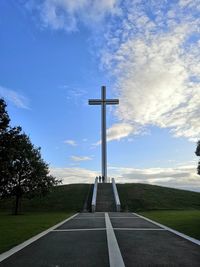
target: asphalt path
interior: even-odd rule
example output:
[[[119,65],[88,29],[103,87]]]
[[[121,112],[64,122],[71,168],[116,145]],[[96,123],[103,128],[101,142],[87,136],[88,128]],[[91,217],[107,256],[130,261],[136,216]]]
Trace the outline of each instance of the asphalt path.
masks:
[[[200,266],[200,246],[182,237],[175,234],[163,227],[140,217],[139,215],[131,213],[118,213],[112,212],[110,213],[80,213],[71,219],[51,230],[49,232],[20,250],[14,253],[2,261],[0,256],[0,267],[80,267],[88,267],[92,266],[97,267],[103,267],[112,266],[110,267],[136,266],[140,267],[145,266],[172,266],[191,267]]]

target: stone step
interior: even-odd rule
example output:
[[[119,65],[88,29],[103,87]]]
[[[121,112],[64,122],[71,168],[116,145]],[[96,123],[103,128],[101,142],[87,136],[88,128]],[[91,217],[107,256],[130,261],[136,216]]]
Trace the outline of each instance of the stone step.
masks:
[[[113,191],[112,186],[112,184],[104,184],[99,183],[97,189],[97,196],[96,207],[96,211],[104,211],[106,212],[115,211],[115,204]]]
[[[105,207],[98,207],[96,208],[96,212],[102,212],[103,209],[103,212],[113,212],[117,211],[113,208],[115,207],[109,207],[111,206],[107,207],[103,206]]]
[[[108,203],[105,205],[106,204],[102,205],[97,205],[96,210],[97,211],[115,211],[115,206],[112,204]]]

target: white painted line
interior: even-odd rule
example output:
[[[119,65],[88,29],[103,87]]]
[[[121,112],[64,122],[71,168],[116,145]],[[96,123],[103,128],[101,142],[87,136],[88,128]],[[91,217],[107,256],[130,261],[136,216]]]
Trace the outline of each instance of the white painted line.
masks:
[[[1,254],[0,255],[0,262],[4,260],[12,255],[17,252],[21,250],[30,244],[34,242],[45,235],[52,231],[56,228],[60,226],[66,222],[70,220],[79,214],[77,213],[61,222],[40,233],[31,238],[20,244],[5,252]]]
[[[140,219],[142,218],[136,217],[111,217],[110,215],[110,219],[114,218],[117,219]]]
[[[109,257],[110,267],[125,267],[123,259],[117,242],[113,228],[109,218],[108,213],[105,213],[106,229],[107,239],[108,247]]]
[[[96,219],[103,219],[104,221],[104,217],[79,217],[81,218],[76,218],[73,220],[84,220],[91,219],[89,220],[93,219],[95,220]]]
[[[134,213],[133,214],[137,215],[142,218],[160,227],[164,228],[164,229],[169,231],[170,232],[175,233],[173,234],[177,235],[198,245],[200,245],[200,240],[198,240],[182,233],[175,230],[173,230],[173,229],[161,224],[154,221],[141,215]]]
[[[85,228],[87,229],[57,229],[56,231],[56,229],[51,232],[65,232],[80,231],[94,231],[98,230],[96,231],[102,230],[106,230],[106,228],[87,228],[89,229]]]
[[[166,229],[160,228],[113,228],[113,230],[124,230],[139,231],[168,231]]]
[[[94,217],[92,213],[91,215],[79,215],[78,218],[104,218],[104,213],[103,216],[99,214],[98,216],[94,215]]]

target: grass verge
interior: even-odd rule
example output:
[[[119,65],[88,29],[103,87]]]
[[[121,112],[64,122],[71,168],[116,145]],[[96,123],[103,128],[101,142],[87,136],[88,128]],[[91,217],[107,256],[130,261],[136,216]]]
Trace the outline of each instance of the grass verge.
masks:
[[[16,216],[4,213],[0,213],[0,253],[4,252],[21,243],[35,235],[43,231],[65,219],[72,215],[72,213],[68,213],[60,212],[55,213],[29,213],[21,215]]]
[[[134,183],[130,184],[117,184],[117,187],[121,203],[122,211],[135,211],[160,210],[200,210],[200,193],[183,190],[164,187],[154,185],[144,184],[137,184]]]
[[[167,211],[155,211],[139,212],[139,214],[155,221],[159,223],[163,224],[180,232],[190,236],[199,240],[200,240],[200,210],[179,210],[175,211],[173,210],[169,210]]]

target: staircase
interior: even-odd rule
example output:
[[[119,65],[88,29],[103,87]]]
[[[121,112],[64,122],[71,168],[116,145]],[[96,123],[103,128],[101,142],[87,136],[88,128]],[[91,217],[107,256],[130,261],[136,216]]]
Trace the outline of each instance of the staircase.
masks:
[[[115,203],[113,191],[112,184],[108,183],[98,183],[97,195],[96,208],[96,212],[109,212],[116,211]]]

